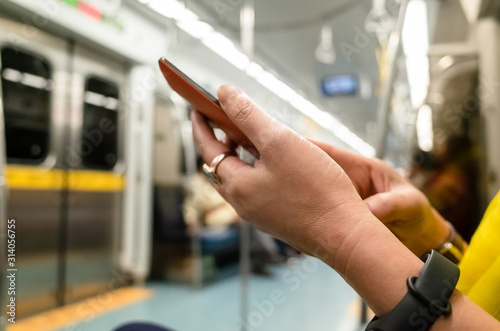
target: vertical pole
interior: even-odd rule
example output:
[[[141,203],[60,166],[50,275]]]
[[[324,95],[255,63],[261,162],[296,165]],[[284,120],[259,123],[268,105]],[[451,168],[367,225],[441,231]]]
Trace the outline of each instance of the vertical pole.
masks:
[[[241,280],[240,295],[240,313],[241,321],[247,321],[249,313],[249,291],[250,269],[250,250],[251,244],[250,240],[251,224],[243,221],[241,229],[240,256],[240,276]],[[249,60],[253,57],[254,47],[254,36],[255,14],[254,0],[245,0],[240,10],[240,30],[241,46],[244,53],[248,56]],[[245,71],[242,71],[243,79],[241,80],[247,84],[244,85],[248,86],[252,83]],[[241,331],[248,331],[245,323],[241,323]]]
[[[399,55],[401,48],[401,37],[407,8],[410,0],[402,0],[399,11],[395,29],[390,36],[386,58],[385,61],[389,64],[387,65],[388,71],[387,78],[383,85],[382,94],[378,109],[377,122],[378,129],[376,145],[376,157],[382,159],[384,158],[386,151],[386,142],[388,131],[388,126],[390,109],[393,90],[393,85],[396,75],[397,65],[396,61]]]
[[[389,127],[388,128],[391,101],[393,93],[393,85],[396,75],[397,61],[401,48],[401,37],[405,18],[409,0],[402,0],[401,3],[398,15],[395,29],[390,36],[387,53],[385,60],[388,64],[387,67],[389,71],[385,82],[383,86],[381,99],[378,107],[377,118],[378,128],[376,146],[376,157],[380,159],[384,159],[386,152],[386,143]],[[367,304],[362,300],[360,321],[362,325],[367,322]]]
[[[5,331],[7,323],[6,307],[7,291],[6,273],[7,265],[7,229],[6,196],[5,160],[6,156],[5,137],[4,122],[2,89],[1,78],[0,80],[0,267],[2,268],[0,272],[1,279],[0,280],[0,305],[2,308],[0,315],[0,331]],[[1,68],[1,61],[0,63],[0,70]]]

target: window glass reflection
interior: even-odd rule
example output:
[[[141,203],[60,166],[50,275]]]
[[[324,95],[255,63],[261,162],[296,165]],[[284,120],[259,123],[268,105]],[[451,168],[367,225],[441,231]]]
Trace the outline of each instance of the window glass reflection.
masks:
[[[40,56],[6,46],[1,51],[1,73],[5,120],[7,162],[12,163],[41,163],[48,154],[49,146],[50,109],[52,82],[51,78],[52,72],[49,62]]]
[[[85,86],[83,116],[83,123],[81,139],[82,153],[82,160],[86,167],[93,169],[99,169],[108,170],[113,168],[117,160],[117,111],[119,104],[119,95],[118,88],[115,84],[100,78],[94,77],[88,77]]]

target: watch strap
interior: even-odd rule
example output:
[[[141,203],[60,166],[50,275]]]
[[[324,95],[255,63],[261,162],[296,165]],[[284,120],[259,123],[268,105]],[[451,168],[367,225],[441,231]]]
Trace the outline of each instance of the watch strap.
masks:
[[[417,277],[409,277],[407,280],[408,292],[397,306],[390,312],[381,318],[375,317],[367,326],[366,331],[421,331],[428,330],[440,315],[446,315],[452,312],[449,300],[454,290],[459,278],[460,271],[456,265],[435,251],[429,251],[421,258],[426,262]]]

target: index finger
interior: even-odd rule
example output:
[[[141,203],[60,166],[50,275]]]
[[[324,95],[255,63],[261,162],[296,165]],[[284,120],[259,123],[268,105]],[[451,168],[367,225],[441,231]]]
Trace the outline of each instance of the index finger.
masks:
[[[232,122],[246,135],[260,153],[262,148],[268,143],[270,138],[276,135],[276,131],[280,124],[253,102],[247,95],[231,86],[223,85],[218,90],[218,97],[222,108],[226,113]]]

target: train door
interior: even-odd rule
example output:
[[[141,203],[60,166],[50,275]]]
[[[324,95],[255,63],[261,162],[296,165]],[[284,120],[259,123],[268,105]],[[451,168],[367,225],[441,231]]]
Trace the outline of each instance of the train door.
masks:
[[[70,138],[65,153],[69,171],[68,192],[68,216],[65,268],[65,302],[67,303],[110,290],[117,285],[118,269],[119,237],[122,201],[122,195],[124,187],[123,142],[123,107],[120,102],[123,98],[123,88],[126,76],[125,64],[118,63],[95,51],[77,45],[74,46],[72,65]]]
[[[8,190],[8,217],[16,220],[16,245],[15,249],[16,289],[16,316],[20,317],[57,306],[60,302],[61,294],[59,285],[61,277],[60,261],[62,193],[65,177],[62,167],[63,161],[61,153],[62,142],[65,140],[63,128],[66,122],[67,66],[68,62],[67,45],[65,41],[28,26],[7,20],[1,18],[0,25],[1,76],[6,140],[6,152],[7,158],[6,175]]]

